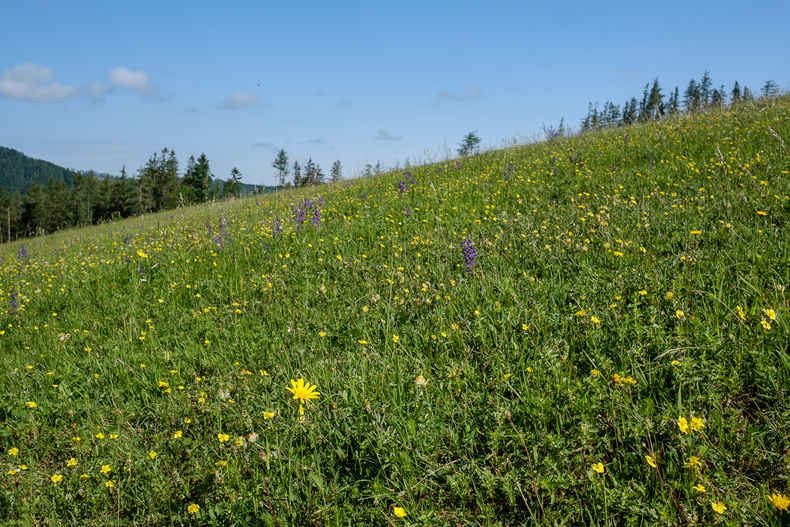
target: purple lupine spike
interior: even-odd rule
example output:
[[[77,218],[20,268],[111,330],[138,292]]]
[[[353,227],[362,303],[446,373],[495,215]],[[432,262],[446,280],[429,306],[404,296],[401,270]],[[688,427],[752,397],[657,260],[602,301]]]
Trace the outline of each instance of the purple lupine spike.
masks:
[[[10,303],[12,307],[10,314],[15,314],[18,307],[16,300],[18,293],[14,287],[12,286],[9,292],[10,299],[11,297]]]
[[[27,259],[28,257],[28,253],[25,245],[23,244],[20,249],[18,253],[18,259]]]
[[[279,234],[282,229],[282,221],[281,219],[278,215],[273,221],[272,229],[273,235],[275,237]]]
[[[409,207],[405,207],[403,210],[404,215],[407,217],[409,217],[411,213],[411,211]]]
[[[316,226],[320,227],[321,215],[321,213],[320,208],[316,207],[314,211],[313,217],[310,220],[313,225]]]
[[[401,183],[399,180],[398,187],[399,193],[402,194],[406,191],[406,188],[402,181]]]
[[[471,274],[473,265],[476,265],[476,260],[477,254],[475,250],[474,244],[471,239],[467,237],[462,243],[464,254],[466,264],[467,272]]]
[[[323,206],[325,201],[323,197],[318,197],[318,202],[319,206]]]

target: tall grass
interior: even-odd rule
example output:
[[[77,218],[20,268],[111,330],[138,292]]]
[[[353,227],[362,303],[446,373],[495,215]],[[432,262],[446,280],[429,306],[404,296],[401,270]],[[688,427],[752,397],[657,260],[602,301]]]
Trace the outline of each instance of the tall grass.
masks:
[[[790,157],[780,139],[790,140],[790,99],[780,98],[680,119],[518,147],[304,191],[208,205],[52,235],[3,246],[0,274],[2,373],[0,382],[1,442],[0,517],[5,525],[360,525],[565,525],[676,524],[779,525],[783,517],[769,496],[787,492],[790,436],[788,328]],[[302,403],[286,390],[293,378],[317,385],[320,398]]]

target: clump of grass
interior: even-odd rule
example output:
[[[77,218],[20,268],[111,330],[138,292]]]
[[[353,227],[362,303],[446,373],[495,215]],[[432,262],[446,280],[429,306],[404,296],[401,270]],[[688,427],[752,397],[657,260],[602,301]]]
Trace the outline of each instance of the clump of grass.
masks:
[[[2,248],[0,341],[5,361],[0,383],[1,445],[0,514],[6,525],[105,523],[138,525],[159,523],[299,525],[398,524],[779,524],[787,488],[790,368],[786,290],[789,280],[790,163],[780,138],[790,138],[790,99],[781,98],[638,127],[615,129],[494,152],[303,192],[195,207],[178,216],[156,215],[38,238]]]

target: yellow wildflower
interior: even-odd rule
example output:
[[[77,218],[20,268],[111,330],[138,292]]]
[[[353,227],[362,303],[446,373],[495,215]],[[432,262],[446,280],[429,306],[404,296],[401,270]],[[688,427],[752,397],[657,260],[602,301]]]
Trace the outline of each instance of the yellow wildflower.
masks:
[[[777,493],[771,495],[769,499],[770,503],[775,506],[778,510],[787,511],[790,504],[790,500],[786,495]]]
[[[294,400],[300,400],[303,405],[306,400],[319,399],[320,392],[315,391],[317,387],[316,385],[311,385],[307,383],[301,378],[296,381],[290,379],[291,387],[286,387],[286,389],[292,393]]]
[[[394,506],[393,509],[393,514],[398,518],[402,518],[406,516],[407,516],[407,514],[404,508]]]
[[[604,467],[603,463],[598,462],[600,463],[593,463],[592,468],[596,473],[601,474],[604,472]]]
[[[187,509],[188,513],[192,515],[196,514],[200,509],[200,506],[196,504],[190,504]]]
[[[722,503],[724,502],[712,502],[711,505],[714,510],[715,511],[719,514],[723,514],[726,509],[727,511],[727,507]]]
[[[705,427],[705,426],[702,419],[698,417],[693,417],[691,421],[691,429],[695,432]]]
[[[688,422],[685,417],[679,417],[678,421],[677,422],[678,428],[685,434],[689,434],[690,430]]]

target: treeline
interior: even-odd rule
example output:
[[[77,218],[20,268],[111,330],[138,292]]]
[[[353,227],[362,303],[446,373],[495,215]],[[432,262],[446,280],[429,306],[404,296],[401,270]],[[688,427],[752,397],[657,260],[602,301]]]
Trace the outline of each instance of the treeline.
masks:
[[[291,173],[291,167],[289,159],[285,150],[281,148],[271,166],[276,170],[275,174],[278,186],[285,187],[302,187],[322,184],[326,182],[326,176],[319,165],[313,162],[311,156],[303,170],[298,161],[294,161]],[[342,180],[342,165],[338,159],[332,166],[330,173],[330,182],[336,182]],[[293,175],[293,181],[288,180],[290,175]]]
[[[710,107],[721,106],[731,103],[753,100],[755,96],[747,87],[741,87],[736,80],[729,93],[724,86],[714,87],[707,69],[699,81],[692,79],[681,96],[677,86],[667,97],[663,94],[658,78],[645,85],[641,99],[632,98],[621,106],[608,101],[601,107],[597,104],[589,103],[587,116],[581,122],[580,132],[596,130],[609,127],[622,126],[653,121],[666,117],[693,113]],[[779,93],[779,87],[771,80],[766,82],[761,91],[762,97],[773,97]]]
[[[190,156],[182,176],[179,176],[179,162],[174,151],[165,148],[159,153],[154,153],[145,165],[138,170],[136,175],[130,176],[123,167],[119,177],[99,177],[94,173],[73,173],[71,180],[51,178],[43,185],[33,181],[23,196],[18,189],[12,194],[0,186],[0,241],[49,233],[69,227],[90,225],[141,214],[173,209],[182,204],[193,204],[240,195],[247,186],[241,183],[242,175],[234,166],[228,179],[224,181],[212,175],[208,159],[204,153],[196,160]]]

